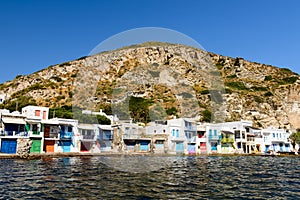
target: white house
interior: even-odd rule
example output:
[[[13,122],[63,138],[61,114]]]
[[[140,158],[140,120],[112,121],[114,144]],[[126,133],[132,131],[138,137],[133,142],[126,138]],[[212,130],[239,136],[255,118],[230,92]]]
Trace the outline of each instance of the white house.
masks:
[[[263,144],[261,148],[262,152],[267,152],[271,150],[275,152],[289,152],[291,147],[291,143],[289,139],[289,137],[291,133],[287,130],[283,129],[279,129],[272,127],[267,127],[269,128],[262,129],[261,132],[263,139]]]
[[[31,106],[27,106],[23,108],[22,109],[22,114],[28,118],[39,119],[47,120],[48,118],[49,112],[49,108],[47,107],[33,106],[29,105]]]

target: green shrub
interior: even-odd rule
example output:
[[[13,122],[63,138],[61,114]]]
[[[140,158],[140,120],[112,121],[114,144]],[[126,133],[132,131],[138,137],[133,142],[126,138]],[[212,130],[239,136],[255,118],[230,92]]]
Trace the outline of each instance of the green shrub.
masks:
[[[206,109],[207,110],[205,110],[201,112],[202,116],[202,120],[200,121],[205,122],[210,122],[211,120],[212,115],[211,111],[210,111]]]
[[[239,90],[248,90],[248,89],[244,84],[243,82],[227,82],[224,84],[228,87]]]
[[[250,88],[254,91],[268,91],[268,88],[266,87],[256,86],[254,86]]]
[[[263,103],[263,102],[262,98],[258,96],[254,96],[254,101],[258,103]]]
[[[272,92],[269,91],[265,93],[264,96],[267,97],[274,96]]]
[[[177,109],[174,107],[170,108],[166,110],[167,115],[175,115],[177,113]]]
[[[270,81],[274,78],[270,75],[266,76],[265,75],[264,81]]]
[[[199,93],[202,95],[205,95],[210,93],[210,91],[208,90],[203,90]]]
[[[282,80],[284,84],[294,84],[298,79],[298,77],[294,76],[290,77],[284,78]]]
[[[238,75],[235,74],[227,76],[227,78],[232,79],[237,78],[237,76]]]

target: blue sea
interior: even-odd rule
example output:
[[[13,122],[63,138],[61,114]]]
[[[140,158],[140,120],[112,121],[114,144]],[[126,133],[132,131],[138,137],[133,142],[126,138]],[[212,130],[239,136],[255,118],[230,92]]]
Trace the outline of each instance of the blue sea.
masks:
[[[1,199],[300,199],[300,157],[271,157],[249,156],[158,156],[137,155],[133,156],[108,156],[45,158],[36,160],[0,159],[0,193]]]

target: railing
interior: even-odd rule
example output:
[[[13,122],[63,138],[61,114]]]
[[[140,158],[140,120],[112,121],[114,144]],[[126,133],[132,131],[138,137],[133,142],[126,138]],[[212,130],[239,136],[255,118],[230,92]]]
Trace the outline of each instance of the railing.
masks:
[[[28,136],[28,132],[24,132],[12,131],[4,131],[0,133],[0,136],[14,136],[27,137]]]
[[[35,131],[28,131],[30,137],[34,137],[41,136],[43,135],[41,133],[43,132]]]
[[[189,138],[187,139],[188,143],[196,143],[196,138],[198,137],[195,136],[191,138]]]
[[[185,126],[184,130],[189,131],[197,131],[197,127],[195,126]]]
[[[46,133],[44,137],[47,138],[58,138],[58,134],[56,133],[48,133],[46,136]]]
[[[210,140],[220,140],[221,139],[221,135],[209,135],[208,138]]]
[[[138,134],[123,134],[123,139],[139,139],[140,137],[140,135]]]
[[[221,143],[234,143],[234,138],[222,138],[221,141]]]
[[[186,137],[185,136],[181,136],[175,137],[177,136],[172,136],[171,139],[173,141],[185,141],[186,139]]]
[[[88,139],[91,140],[95,138],[95,135],[82,135],[83,140],[84,139]]]
[[[272,137],[268,139],[272,142],[284,142],[282,143],[288,142],[288,139],[286,138],[272,138]]]
[[[110,135],[100,135],[96,138],[99,140],[113,140],[113,135],[112,134]],[[126,134],[129,135],[131,134]],[[124,134],[123,137],[124,139]]]
[[[61,130],[60,135],[60,139],[68,139],[72,138],[73,133],[71,132],[62,132]]]

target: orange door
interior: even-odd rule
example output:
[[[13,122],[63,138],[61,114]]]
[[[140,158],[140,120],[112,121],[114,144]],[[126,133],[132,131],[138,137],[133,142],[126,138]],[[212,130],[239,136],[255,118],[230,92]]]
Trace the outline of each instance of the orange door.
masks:
[[[45,140],[45,151],[48,152],[54,152],[54,147],[55,141],[51,140]]]

